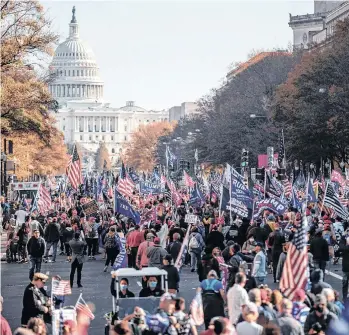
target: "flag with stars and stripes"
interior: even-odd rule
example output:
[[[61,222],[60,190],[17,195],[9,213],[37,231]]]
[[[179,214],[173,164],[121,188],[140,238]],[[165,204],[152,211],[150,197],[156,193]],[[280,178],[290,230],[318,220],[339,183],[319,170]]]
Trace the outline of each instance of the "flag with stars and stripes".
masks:
[[[37,201],[37,205],[40,213],[44,213],[44,212],[49,210],[51,207],[52,202],[51,201],[51,196],[49,191],[41,184],[39,190],[39,197]]]
[[[345,220],[345,219],[349,218],[349,214],[342,204],[339,199],[339,197],[334,190],[334,189],[331,183],[328,183],[324,198],[324,202],[323,200],[324,205],[334,210],[335,214]]]
[[[292,195],[292,185],[288,179],[284,179],[283,181],[282,179],[282,183],[284,188],[284,193],[285,197],[290,198]]]
[[[69,162],[66,173],[71,184],[74,189],[77,190],[78,188],[82,183],[81,164],[76,145],[75,144],[73,151],[73,153],[69,161]]]
[[[306,242],[306,236],[305,223],[306,217],[304,216],[302,221],[300,225],[295,233],[288,250],[280,282],[280,289],[284,294],[284,295],[292,300],[295,290],[300,289],[306,290],[305,289],[308,279],[307,273],[308,267],[308,254]]]

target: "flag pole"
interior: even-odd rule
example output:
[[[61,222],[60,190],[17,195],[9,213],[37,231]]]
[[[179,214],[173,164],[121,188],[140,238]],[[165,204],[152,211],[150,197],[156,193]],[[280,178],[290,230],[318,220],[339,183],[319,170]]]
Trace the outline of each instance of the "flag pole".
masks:
[[[329,183],[327,180],[326,185],[326,186],[323,198],[322,203],[322,207],[323,209],[325,199],[326,197],[327,190],[328,188],[328,183]],[[320,214],[321,216],[321,213]]]
[[[284,132],[282,128],[282,139],[284,152],[283,165],[283,166],[285,169],[286,171],[286,156],[285,145],[284,136]]]
[[[264,173],[265,171],[264,178],[264,199],[266,199],[266,183],[267,171],[265,168]]]
[[[75,310],[82,297],[82,293],[80,293],[79,297],[74,307]]]

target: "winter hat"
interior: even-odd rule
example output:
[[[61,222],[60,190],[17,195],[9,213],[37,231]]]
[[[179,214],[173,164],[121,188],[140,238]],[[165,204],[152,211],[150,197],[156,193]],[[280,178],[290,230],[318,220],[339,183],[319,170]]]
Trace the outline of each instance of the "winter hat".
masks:
[[[154,240],[154,244],[160,245],[158,244],[160,244],[160,240],[157,236]]]

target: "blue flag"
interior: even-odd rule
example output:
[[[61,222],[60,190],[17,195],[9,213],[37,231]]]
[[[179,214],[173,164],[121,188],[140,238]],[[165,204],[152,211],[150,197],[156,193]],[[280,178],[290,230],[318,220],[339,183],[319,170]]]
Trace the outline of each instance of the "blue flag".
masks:
[[[195,183],[195,185],[191,192],[190,196],[190,200],[189,201],[190,205],[194,205],[201,206],[205,201],[204,197],[201,191],[198,186],[198,183]]]
[[[139,177],[134,171],[130,171],[129,174],[129,176],[136,185],[138,183],[140,179]]]
[[[313,203],[318,202],[318,200],[315,194],[312,183],[309,177],[308,183],[308,187],[307,202],[309,203]]]
[[[156,183],[148,182],[150,181],[140,182],[140,193],[145,194],[160,194],[161,192],[161,184],[157,182]]]
[[[253,197],[250,191],[246,186],[241,179],[242,178],[236,178],[233,173],[231,176],[232,180],[231,181],[231,197],[232,199],[236,199],[241,202],[248,208],[252,209],[253,207]]]
[[[293,186],[292,191],[291,207],[292,206],[294,208],[298,209],[300,212],[302,208],[302,204],[299,200],[295,192],[295,188]]]
[[[129,203],[122,195],[122,194],[118,192],[116,188],[115,187],[114,198],[114,211],[119,213],[134,220],[136,224],[140,224],[140,216],[139,212],[135,211],[131,205]]]

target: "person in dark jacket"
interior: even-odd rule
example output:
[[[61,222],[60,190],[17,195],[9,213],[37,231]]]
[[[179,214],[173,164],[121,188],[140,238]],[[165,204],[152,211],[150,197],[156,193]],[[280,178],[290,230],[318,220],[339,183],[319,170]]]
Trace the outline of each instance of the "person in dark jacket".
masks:
[[[122,278],[120,281],[119,299],[120,298],[131,298],[135,297],[135,294],[128,289],[129,285],[129,282],[127,278]],[[112,296],[116,297],[115,282],[115,275],[116,274],[112,273],[112,279],[110,288]]]
[[[63,240],[65,249],[65,253],[67,257],[67,261],[70,262],[71,262],[72,257],[72,253],[71,248],[69,244],[69,242],[73,239],[74,235],[74,231],[72,227],[70,222],[67,222],[63,231]]]
[[[347,300],[349,283],[349,238],[347,238],[343,237],[340,242],[339,249],[341,253],[342,257],[342,270],[343,274],[342,285],[342,290],[343,300]]]
[[[310,277],[312,285],[311,286],[311,293],[315,295],[320,294],[324,288],[332,288],[331,285],[323,281],[323,273],[321,269],[315,269],[312,273]]]
[[[212,253],[212,249],[206,246],[204,254],[201,259],[201,262],[198,263],[198,270],[197,272],[199,276],[199,280],[200,282],[206,279],[208,274],[211,270],[213,270],[217,273],[219,278],[220,278],[220,267],[218,262],[216,258],[213,257]]]
[[[247,234],[247,238],[249,238],[252,236],[253,236],[255,241],[258,242],[260,242],[264,244],[267,239],[268,236],[265,229],[261,227],[262,220],[257,218],[256,223],[251,229],[248,229]]]
[[[169,244],[167,247],[167,251],[172,257],[175,261],[177,259],[178,255],[180,252],[182,245],[182,244],[180,241],[181,236],[179,233],[175,233],[174,235],[173,233],[173,242],[169,243]]]
[[[171,293],[176,294],[179,289],[179,283],[180,279],[179,275],[178,270],[172,263],[173,263],[173,259],[171,255],[166,255],[163,260],[163,268],[168,274],[167,279],[168,277],[168,291]]]
[[[44,289],[44,286],[48,278],[45,274],[39,273],[35,273],[33,279],[29,285],[25,289],[23,299],[23,308],[22,310],[21,325],[26,326],[30,318],[36,317],[43,318],[45,314],[48,315],[50,306],[49,297]]]
[[[321,231],[320,229],[316,231],[315,236],[311,241],[310,244],[310,252],[313,256],[313,260],[315,267],[316,268],[320,268],[323,272],[325,277],[326,262],[329,261],[329,246],[327,242],[322,236],[322,229]]]
[[[317,322],[320,326],[322,331],[326,334],[330,323],[334,320],[338,320],[337,316],[330,312],[327,308],[327,301],[324,295],[320,294],[316,296],[314,306],[314,311],[310,312],[307,317],[304,326],[304,334],[315,334],[312,331],[313,327]]]
[[[277,279],[276,277],[277,273],[277,269],[279,261],[280,256],[283,251],[283,245],[285,242],[285,238],[283,233],[280,229],[279,223],[275,223],[274,228],[276,229],[269,236],[269,245],[270,245],[272,249],[271,250],[272,261],[273,271],[274,283],[276,283]]]
[[[213,249],[217,247],[221,250],[223,250],[225,246],[224,245],[224,235],[219,231],[218,231],[217,227],[214,227],[208,235],[206,241],[206,245],[211,247]]]
[[[33,281],[34,273],[40,273],[41,270],[42,258],[44,254],[45,250],[45,242],[44,240],[41,236],[40,238],[40,234],[39,230],[33,230],[33,235],[29,240],[27,244],[27,250],[30,262],[29,279]]]
[[[29,237],[29,232],[30,230],[26,223],[23,223],[21,227],[17,233],[18,239],[18,250],[19,258],[23,258],[18,262],[23,262],[27,263],[27,256],[26,247]]]
[[[56,258],[57,250],[58,243],[60,238],[60,234],[59,227],[57,223],[57,218],[53,218],[51,222],[51,218],[50,221],[45,228],[44,235],[45,240],[47,244],[46,245],[45,262],[47,262],[49,254],[51,247],[53,247],[52,260],[52,262],[55,262]]]

